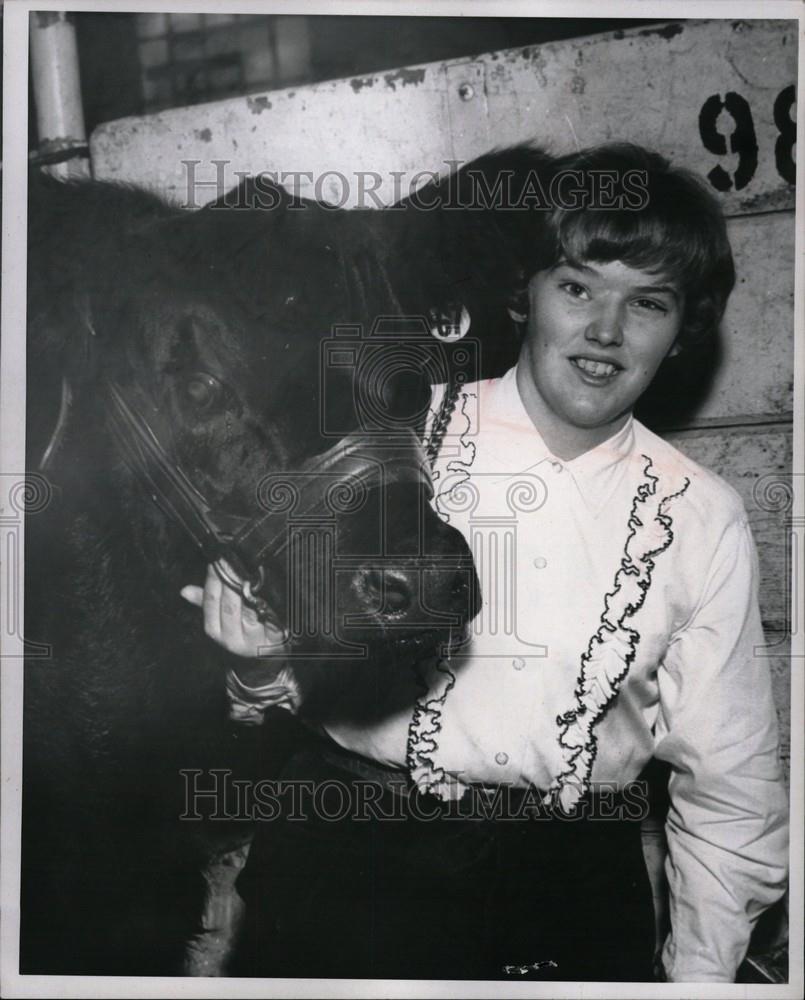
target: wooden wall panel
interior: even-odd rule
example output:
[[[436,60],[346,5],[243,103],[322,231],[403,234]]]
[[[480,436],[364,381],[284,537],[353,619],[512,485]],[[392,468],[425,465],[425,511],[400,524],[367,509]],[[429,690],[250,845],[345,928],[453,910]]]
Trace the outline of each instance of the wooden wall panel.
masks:
[[[774,153],[778,135],[773,108],[780,94],[796,82],[796,21],[698,21],[619,32],[568,42],[558,42],[485,57],[487,114],[494,127],[495,142],[513,142],[537,136],[563,150],[614,140],[637,141],[704,175],[721,165],[725,211],[734,214],[793,206],[793,187],[780,175]],[[756,136],[757,162],[753,171],[747,142],[743,175],[737,172],[740,156],[714,154],[704,143],[714,147],[733,133],[738,116]],[[781,118],[789,97],[781,97],[777,116]],[[457,146],[457,155],[465,155],[464,146]]]
[[[788,419],[793,411],[795,218],[793,211],[730,219],[729,228],[736,268],[736,284],[723,322],[721,339],[723,354],[711,391],[696,417],[705,421],[766,416]]]
[[[413,172],[425,169],[446,171],[444,160],[451,157],[444,64],[388,72],[377,78],[335,81],[162,112],[146,117],[125,119],[99,127],[91,138],[91,155],[95,175],[103,179],[134,179],[176,199],[181,204],[186,204],[188,169],[182,161],[198,161],[195,176],[209,185],[195,192],[199,205],[216,198],[215,182],[221,177],[221,193],[237,183],[235,171],[279,173],[289,189],[303,195],[342,204],[342,176],[348,179],[344,208],[361,203],[357,175],[361,171],[378,173],[383,178],[376,197],[387,205],[406,193]],[[392,171],[405,171],[405,187],[395,188]],[[226,168],[217,168],[215,161],[224,162]]]
[[[97,176],[138,180],[183,199],[186,185],[181,159],[202,160],[207,178],[215,176],[210,160],[226,160],[232,170],[310,171],[315,177],[334,170],[352,179],[356,171],[375,171],[384,176],[378,194],[388,204],[398,193],[391,171],[446,170],[445,160],[475,157],[494,145],[531,140],[562,151],[613,139],[638,141],[705,175],[718,166],[723,172],[718,180],[727,213],[734,214],[793,207],[793,186],[782,176],[793,168],[790,145],[797,48],[796,21],[690,21],[494,53],[473,59],[432,64],[184,108],[107,124],[94,131],[90,147]],[[313,181],[302,181],[301,194],[342,197],[340,181],[314,189]],[[345,205],[354,205],[359,192],[353,182]],[[739,152],[726,151],[735,142]]]

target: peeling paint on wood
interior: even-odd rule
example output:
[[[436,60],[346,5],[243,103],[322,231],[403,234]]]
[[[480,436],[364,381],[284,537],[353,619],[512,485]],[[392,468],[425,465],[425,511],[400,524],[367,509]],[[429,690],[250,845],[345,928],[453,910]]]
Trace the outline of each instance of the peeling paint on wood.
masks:
[[[259,96],[257,97],[247,97],[246,100],[249,111],[253,114],[260,114],[265,111],[271,109],[272,105],[270,100],[265,96]]]
[[[372,87],[374,84],[374,77],[364,77],[362,78],[354,78],[349,81],[352,89],[355,93],[358,93],[366,87]]]
[[[402,86],[414,86],[424,82],[425,74],[425,69],[417,69],[403,68],[390,73],[384,74],[384,78],[388,86],[395,91],[397,82]]]
[[[765,415],[783,417],[793,412],[794,290],[795,229],[793,212],[731,219],[729,229],[736,265],[736,285],[722,325],[722,359],[709,396],[696,416],[707,419]]]
[[[684,30],[684,26],[679,23],[675,23],[659,28],[654,28],[642,29],[638,32],[640,36],[645,37],[656,35],[666,40],[669,40],[679,34]]]
[[[547,44],[533,49],[527,59],[519,58],[526,50],[506,54],[489,72],[489,113],[496,126],[496,140],[504,144],[532,137],[561,151],[615,139],[638,141],[705,176],[720,166],[727,176],[719,181],[730,186],[719,193],[729,214],[793,206],[793,188],[779,172],[775,153],[779,132],[774,115],[775,96],[796,80],[796,22],[754,22],[742,32],[735,32],[730,22],[696,22]],[[747,181],[736,173],[741,157],[730,149],[739,127],[728,113],[708,133],[708,121],[700,125],[700,112],[708,98],[724,101],[730,93],[744,100],[751,116],[752,128],[758,148],[756,168]],[[711,147],[724,142],[725,154],[711,152],[701,135],[703,126]]]
[[[213,103],[105,124],[92,137],[92,158],[97,176],[143,179],[148,185],[174,194],[180,185],[175,136],[185,136],[184,155],[201,159],[225,159],[233,154],[232,136],[249,132],[252,116],[259,115],[260,125],[248,142],[239,141],[236,170],[379,171],[431,169],[451,160],[478,156],[492,146],[531,140],[560,152],[613,139],[638,141],[705,176],[715,169],[725,210],[734,215],[793,207],[793,186],[781,175],[775,155],[781,127],[775,120],[775,97],[796,81],[797,38],[795,21],[691,21],[492,53],[473,60],[482,99],[468,105],[456,91],[455,79],[466,59],[415,67]],[[757,166],[750,170],[751,153],[730,151],[736,132],[746,133],[725,109],[702,125],[709,145],[729,150],[721,155],[707,148],[700,132],[700,112],[708,99],[723,102],[732,94],[730,107],[748,109],[757,148]],[[212,127],[216,141],[191,143],[195,128]],[[379,189],[380,198],[392,198],[391,184]],[[304,104],[290,100],[296,93],[305,97]],[[133,123],[141,125],[135,142]]]

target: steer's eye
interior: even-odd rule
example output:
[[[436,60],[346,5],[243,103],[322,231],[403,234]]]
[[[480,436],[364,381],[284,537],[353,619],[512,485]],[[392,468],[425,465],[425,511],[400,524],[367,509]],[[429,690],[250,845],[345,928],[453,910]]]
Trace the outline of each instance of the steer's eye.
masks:
[[[190,405],[195,413],[200,416],[212,414],[219,408],[225,397],[224,389],[221,383],[212,375],[202,372],[194,372],[184,379],[182,385],[182,391],[185,402]]]

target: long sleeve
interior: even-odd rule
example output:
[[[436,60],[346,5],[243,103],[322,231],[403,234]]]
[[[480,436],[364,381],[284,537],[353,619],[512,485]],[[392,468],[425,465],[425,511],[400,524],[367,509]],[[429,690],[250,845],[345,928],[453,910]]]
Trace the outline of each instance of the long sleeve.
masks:
[[[732,982],[746,952],[752,928],[762,911],[784,892],[787,867],[787,801],[779,764],[777,725],[767,660],[762,655],[763,636],[757,602],[757,558],[749,527],[742,512],[727,525],[720,539],[695,610],[687,624],[673,637],[659,675],[660,713],[655,733],[657,757],[671,763],[670,804],[667,826],[671,931],[662,951],[668,980],[679,982],[704,981]]]
[[[245,685],[233,668],[227,672],[225,682],[229,705],[229,716],[234,721],[249,725],[263,725],[265,710],[270,707],[281,707],[294,714],[298,712],[300,701],[299,688],[292,670],[285,661],[279,661],[272,679],[258,687],[252,687]]]

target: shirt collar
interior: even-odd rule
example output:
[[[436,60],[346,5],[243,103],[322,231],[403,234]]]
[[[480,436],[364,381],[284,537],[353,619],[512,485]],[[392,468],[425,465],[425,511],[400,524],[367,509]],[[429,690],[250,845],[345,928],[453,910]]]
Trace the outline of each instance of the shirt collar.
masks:
[[[516,383],[516,367],[512,367],[504,376],[490,384],[490,397],[480,416],[481,420],[492,418],[494,449],[493,460],[500,465],[506,464],[510,473],[515,474],[531,470],[544,462],[569,473],[583,500],[593,516],[598,516],[625,474],[629,463],[625,461],[633,452],[635,444],[634,420],[631,414],[623,427],[605,441],[570,461],[562,460],[552,453],[526,411]]]

